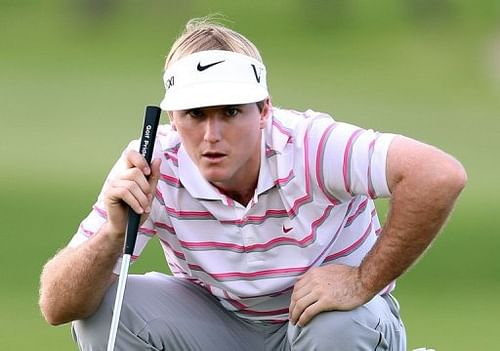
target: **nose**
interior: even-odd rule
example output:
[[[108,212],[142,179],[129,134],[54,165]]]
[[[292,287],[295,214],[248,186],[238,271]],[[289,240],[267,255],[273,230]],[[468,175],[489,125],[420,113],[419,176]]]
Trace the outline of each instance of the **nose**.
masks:
[[[210,143],[215,143],[220,141],[221,139],[222,130],[223,126],[222,127],[222,122],[218,116],[214,115],[210,115],[206,120],[205,129],[205,133],[204,137],[205,141],[209,142]]]

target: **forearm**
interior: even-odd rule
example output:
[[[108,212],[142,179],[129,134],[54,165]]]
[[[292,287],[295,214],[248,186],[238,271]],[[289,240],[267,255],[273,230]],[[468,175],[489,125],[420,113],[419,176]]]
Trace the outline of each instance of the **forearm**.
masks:
[[[369,293],[375,294],[380,291],[388,284],[406,271],[423,253],[441,229],[449,215],[459,194],[465,185],[466,179],[465,172],[459,163],[449,156],[430,147],[424,146],[430,152],[422,152],[413,160],[407,160],[412,164],[422,165],[418,167],[408,167],[404,177],[397,179],[393,182],[391,204],[387,220],[379,239],[360,266],[360,276],[362,284]]]
[[[61,251],[45,265],[41,277],[40,300],[40,308],[46,320],[53,325],[65,323],[73,320],[85,318],[96,311],[108,287],[115,278],[112,270],[123,248],[123,239],[106,233],[106,226],[88,241],[76,248],[66,248]]]

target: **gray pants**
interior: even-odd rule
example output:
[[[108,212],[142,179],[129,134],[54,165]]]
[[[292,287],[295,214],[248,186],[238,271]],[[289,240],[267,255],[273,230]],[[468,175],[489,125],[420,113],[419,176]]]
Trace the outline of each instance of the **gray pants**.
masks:
[[[404,327],[400,319],[397,304],[392,296],[377,296],[366,304],[351,311],[343,312],[338,311],[324,312],[318,315],[308,324],[302,328],[288,323],[276,324],[248,322],[225,310],[215,298],[203,289],[185,279],[176,278],[158,273],[150,273],[143,275],[130,275],[128,278],[116,343],[115,350],[202,350],[206,351],[245,350],[253,351],[264,350],[274,351],[297,350],[336,350],[343,351],[366,350],[374,351],[389,350],[402,351],[406,350],[406,340]],[[110,288],[97,312],[87,319],[73,322],[73,337],[81,350],[106,350],[108,336],[116,290],[116,284]]]

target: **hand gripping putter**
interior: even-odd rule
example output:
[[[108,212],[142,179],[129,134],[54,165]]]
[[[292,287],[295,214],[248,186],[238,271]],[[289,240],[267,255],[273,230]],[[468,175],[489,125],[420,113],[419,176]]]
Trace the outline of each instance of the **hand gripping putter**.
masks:
[[[128,212],[128,219],[122,260],[112,318],[107,348],[107,351],[113,351],[115,344],[122,305],[131,257],[133,253],[139,228],[141,215],[136,213],[129,207]],[[146,106],[144,122],[140,144],[140,149],[139,151],[150,165],[151,161],[155,139],[161,112],[161,108],[154,106]]]

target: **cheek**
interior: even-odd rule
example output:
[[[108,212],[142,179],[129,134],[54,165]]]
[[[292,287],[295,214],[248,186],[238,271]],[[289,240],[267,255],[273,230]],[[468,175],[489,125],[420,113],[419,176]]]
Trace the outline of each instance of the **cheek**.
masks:
[[[188,152],[194,149],[199,143],[199,138],[198,134],[195,129],[189,128],[185,128],[185,127],[181,125],[177,125],[177,131],[181,140],[181,142],[184,146]]]
[[[234,137],[235,138],[235,142],[240,143],[242,151],[246,153],[254,153],[256,148],[260,148],[260,138],[262,131],[259,127],[254,124],[243,127],[239,128],[237,132]]]

